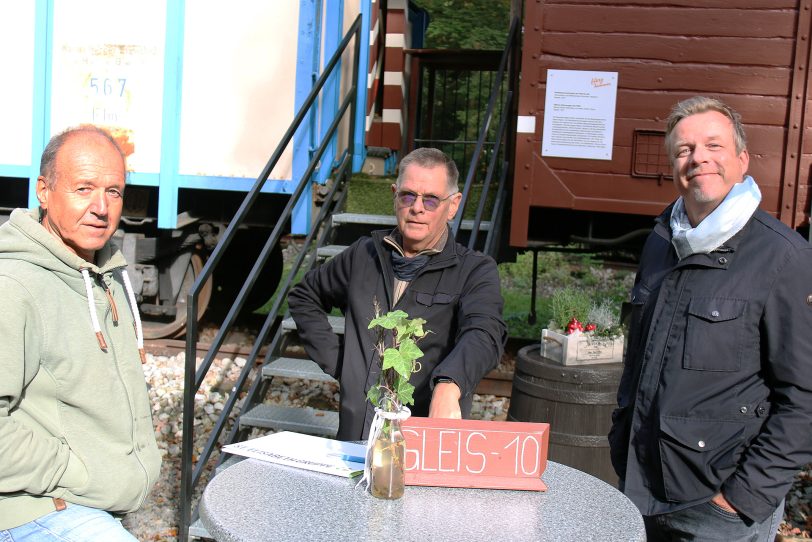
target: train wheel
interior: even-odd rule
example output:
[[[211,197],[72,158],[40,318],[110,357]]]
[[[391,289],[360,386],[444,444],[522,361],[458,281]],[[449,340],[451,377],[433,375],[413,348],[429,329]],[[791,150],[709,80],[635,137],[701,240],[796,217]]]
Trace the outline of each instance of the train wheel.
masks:
[[[145,339],[178,338],[185,334],[187,319],[187,296],[203,266],[203,261],[199,254],[192,254],[184,275],[175,300],[176,313],[174,319],[170,321],[162,320],[151,320],[144,317],[142,321]],[[208,307],[212,291],[212,278],[210,277],[199,292],[197,318],[199,322]]]

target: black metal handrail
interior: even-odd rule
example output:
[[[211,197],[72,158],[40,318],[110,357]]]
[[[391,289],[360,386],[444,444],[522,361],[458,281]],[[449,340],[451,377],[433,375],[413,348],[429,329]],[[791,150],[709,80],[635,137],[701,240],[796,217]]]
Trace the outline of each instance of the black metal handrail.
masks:
[[[278,313],[283,301],[292,287],[297,274],[302,267],[308,254],[311,254],[311,249],[316,235],[321,228],[321,234],[315,246],[323,246],[333,228],[328,219],[336,209],[341,207],[346,196],[345,186],[351,172],[352,158],[348,153],[337,170],[334,182],[314,223],[323,227],[313,227],[302,243],[298,256],[293,263],[282,288],[278,290],[278,294],[273,306],[267,317],[259,334],[264,339],[254,344],[259,346],[270,333],[273,320],[272,316]],[[242,413],[251,409],[264,394],[260,390],[260,386],[267,384],[266,380],[259,378],[255,378],[246,396],[242,406]],[[268,363],[273,355],[280,350],[283,333],[278,326],[272,340],[267,349],[263,364]],[[239,441],[240,425],[235,423],[226,439],[227,443]],[[242,389],[244,378],[234,386]],[[310,269],[315,265],[316,257],[311,260]],[[252,350],[251,355],[258,355],[259,347],[256,353]],[[216,439],[210,440],[210,444],[214,445]],[[244,367],[242,372],[248,373]],[[341,196],[336,195],[340,190]]]
[[[284,290],[279,292],[236,383],[196,465],[193,460],[194,434],[194,398],[226,336],[234,323],[270,254],[276,248],[283,231],[292,215],[295,204],[310,184],[311,178],[345,115],[349,110],[349,142],[350,152],[346,154],[341,174],[346,175],[346,168],[352,155],[353,137],[357,89],[356,85],[360,46],[361,15],[359,15],[350,27],[281,140],[249,192],[195,281],[187,297],[187,314],[186,353],[184,377],[183,436],[181,455],[181,491],[179,537],[183,542],[187,539],[191,516],[191,503],[194,489],[246,382],[263,343],[276,323],[278,311],[293,278],[288,279]],[[200,366],[196,368],[198,330],[197,323],[198,298],[201,289],[211,276],[242,223],[258,198],[261,190],[299,127],[307,116],[329,78],[340,73],[340,59],[354,37],[352,83],[334,119],[296,187],[224,320]],[[321,212],[319,219],[324,219]]]
[[[455,238],[458,236],[469,194],[477,169],[499,96],[508,71],[508,62],[512,60],[515,68],[519,49],[517,38],[520,25],[519,17],[515,17],[511,24],[506,45],[501,57],[497,74],[493,84],[484,119],[464,183],[460,208],[452,223],[452,233]],[[507,131],[513,125],[508,123],[513,109],[513,90],[508,90],[503,105],[497,134],[487,171],[468,244],[469,248],[473,248],[476,243],[495,166],[499,161],[500,150],[503,140],[509,140],[513,130]],[[493,255],[499,228],[496,222],[501,216],[504,203],[505,183],[509,160],[502,160],[500,178],[491,217],[491,225],[485,241],[485,252]]]

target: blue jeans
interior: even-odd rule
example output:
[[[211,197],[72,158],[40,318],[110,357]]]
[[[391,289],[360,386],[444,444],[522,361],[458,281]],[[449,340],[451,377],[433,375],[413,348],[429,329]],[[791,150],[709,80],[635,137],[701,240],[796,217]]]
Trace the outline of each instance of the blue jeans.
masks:
[[[105,511],[69,503],[66,509],[52,512],[23,525],[7,530],[0,530],[0,542],[137,542],[137,539],[124,529],[121,522]]]
[[[709,501],[683,510],[655,516],[643,516],[648,540],[652,542],[673,541],[773,542],[783,516],[784,501],[782,501],[772,515],[762,522],[757,523],[734,512],[727,511]]]

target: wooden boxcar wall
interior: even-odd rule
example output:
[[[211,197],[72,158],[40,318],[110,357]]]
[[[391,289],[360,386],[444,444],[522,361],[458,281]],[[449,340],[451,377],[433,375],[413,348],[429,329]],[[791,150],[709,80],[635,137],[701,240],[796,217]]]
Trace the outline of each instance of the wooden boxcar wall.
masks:
[[[543,236],[532,217],[545,208],[655,216],[676,196],[667,166],[667,178],[633,176],[633,147],[636,131],[665,131],[664,121],[674,103],[697,94],[718,97],[741,113],[745,126],[751,158],[749,172],[756,179],[763,193],[762,207],[795,229],[809,223],[809,175],[812,162],[812,139],[809,100],[810,24],[812,0],[654,0],[526,0],[518,116],[536,116],[535,133],[517,134],[511,233],[512,246],[526,246],[528,240]],[[594,160],[540,156],[547,69],[619,72],[612,160]]]

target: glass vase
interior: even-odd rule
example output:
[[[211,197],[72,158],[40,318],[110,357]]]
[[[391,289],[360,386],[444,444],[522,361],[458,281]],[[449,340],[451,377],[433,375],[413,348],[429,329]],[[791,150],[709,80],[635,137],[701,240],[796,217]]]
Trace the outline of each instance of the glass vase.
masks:
[[[387,412],[376,408],[376,416],[381,418],[380,423],[373,424],[376,428],[375,434],[370,435],[371,442],[370,453],[370,470],[369,491],[375,497],[383,499],[397,499],[403,496],[405,484],[405,478],[404,461],[406,448],[405,441],[401,428],[401,424],[410,414],[409,408],[403,407],[398,412]]]

